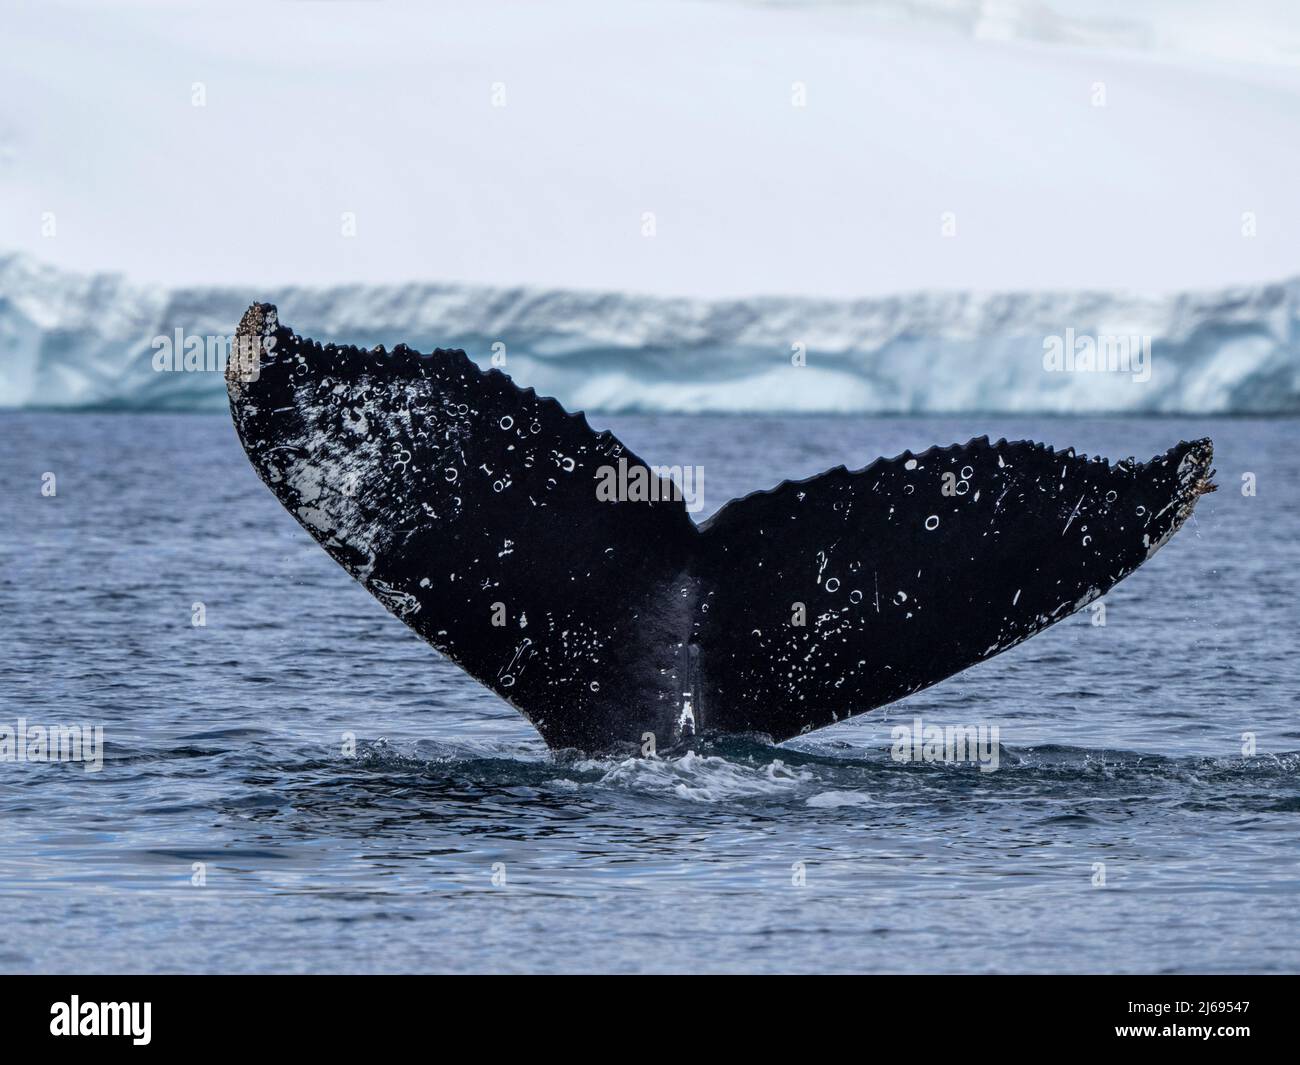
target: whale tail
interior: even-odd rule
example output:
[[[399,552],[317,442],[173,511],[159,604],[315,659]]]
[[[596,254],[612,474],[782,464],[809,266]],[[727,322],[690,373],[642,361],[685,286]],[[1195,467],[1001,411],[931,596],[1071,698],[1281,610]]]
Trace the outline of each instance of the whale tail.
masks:
[[[824,473],[731,501],[701,526],[692,521],[683,496],[617,439],[496,370],[481,371],[462,351],[366,350],[310,341],[281,326],[275,306],[255,303],[243,316],[227,377],[232,413],[243,446],[264,483],[328,553],[421,637],[522,712],[552,747],[606,750],[653,741],[662,748],[702,730],[761,732],[779,741],[883,705],[1006,650],[1099,597],[1168,541],[1211,485],[1212,444],[1208,439],[1181,443],[1147,463],[1110,463],[1037,444],[983,439]],[[639,494],[601,490],[630,476],[653,489]]]

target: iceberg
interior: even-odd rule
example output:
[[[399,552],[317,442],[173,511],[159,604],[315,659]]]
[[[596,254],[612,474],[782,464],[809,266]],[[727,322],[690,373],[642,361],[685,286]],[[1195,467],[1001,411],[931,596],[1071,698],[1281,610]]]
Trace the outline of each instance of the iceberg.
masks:
[[[1095,292],[923,292],[855,300],[780,297],[704,300],[593,291],[437,283],[248,289],[229,287],[152,288],[109,274],[82,275],[47,266],[22,253],[0,256],[0,408],[222,410],[226,402],[221,366],[213,361],[253,300],[272,301],[303,336],[343,343],[464,348],[481,366],[499,366],[519,383],[560,399],[568,408],[610,412],[1005,413],[1288,414],[1300,411],[1300,280],[1166,295]]]

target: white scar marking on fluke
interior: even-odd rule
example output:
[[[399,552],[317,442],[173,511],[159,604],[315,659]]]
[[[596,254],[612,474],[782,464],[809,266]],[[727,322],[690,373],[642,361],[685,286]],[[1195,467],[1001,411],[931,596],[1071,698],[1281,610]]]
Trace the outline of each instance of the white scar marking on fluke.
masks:
[[[1078,514],[1082,503],[1086,497],[1086,492],[1076,504],[1067,521],[1065,526],[1062,531],[1062,537],[1067,532],[1074,519]]]
[[[349,382],[324,382],[319,390],[306,383],[294,391],[293,404],[305,429],[299,438],[266,450],[286,459],[281,467],[268,466],[269,480],[283,482],[295,497],[285,502],[326,548],[343,549],[365,560],[361,565],[346,556],[340,558],[356,578],[369,585],[377,561],[387,556],[401,530],[417,525],[416,517],[455,520],[463,506],[459,496],[449,496],[434,509],[408,494],[409,479],[427,472],[411,468],[414,439],[429,441],[439,467],[445,467],[454,482],[464,461],[463,439],[473,430],[468,409],[430,402],[427,390],[410,384],[396,392],[384,388],[392,404],[375,405],[376,382],[368,374]],[[372,589],[398,616],[405,617],[419,610],[418,600],[387,586]],[[413,430],[412,407],[419,407],[424,419],[418,433]],[[513,545],[502,545],[507,554]]]
[[[316,467],[305,464],[301,464],[291,468],[289,485],[298,492],[301,502],[305,504],[314,502],[321,496],[322,486],[320,470]]]
[[[396,615],[403,618],[420,610],[421,606],[415,596],[409,593],[398,591],[382,580],[375,579],[370,582],[375,595]]]

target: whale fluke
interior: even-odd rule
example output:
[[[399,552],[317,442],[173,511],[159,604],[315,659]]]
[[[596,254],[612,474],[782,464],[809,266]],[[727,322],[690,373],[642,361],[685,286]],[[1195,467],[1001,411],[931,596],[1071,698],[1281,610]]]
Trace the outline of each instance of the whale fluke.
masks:
[[[596,485],[611,466],[654,473],[619,440],[495,370],[481,371],[461,350],[364,349],[311,342],[280,324],[275,306],[255,303],[243,316],[236,339],[253,361],[232,359],[226,373],[232,413],[241,441],[261,479],[329,554],[420,636],[522,712],[551,746],[597,751],[641,744],[649,732],[661,748],[700,731],[754,731],[782,740],[897,700],[1007,649],[1098,598],[1166,543],[1210,485],[1211,441],[1184,442],[1146,463],[1110,463],[1037,444],[986,439],[876,461],[855,472],[841,467],[730,502],[698,527],[681,499],[666,491],[651,501],[600,499]]]

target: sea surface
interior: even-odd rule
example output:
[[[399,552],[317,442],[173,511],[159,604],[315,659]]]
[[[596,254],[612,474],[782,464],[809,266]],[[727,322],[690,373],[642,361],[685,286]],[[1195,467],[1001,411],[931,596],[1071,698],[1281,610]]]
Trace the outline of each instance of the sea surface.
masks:
[[[0,947],[0,970],[13,972],[970,971],[1300,971],[1300,422],[1295,420],[592,416],[652,463],[704,465],[706,515],[732,496],[844,464],[988,433],[1144,460],[1183,438],[1214,437],[1220,492],[1202,498],[1190,523],[1148,564],[1105,597],[1105,625],[1088,609],[1005,654],[893,706],[778,747],[753,738],[707,739],[671,758],[628,760],[552,756],[520,716],[421,642],[323,553],[259,483],[224,415],[7,413],[0,419],[0,723],[102,725],[104,765],[0,762]],[[918,717],[933,725],[998,725],[999,768],[894,761],[891,728]]]

